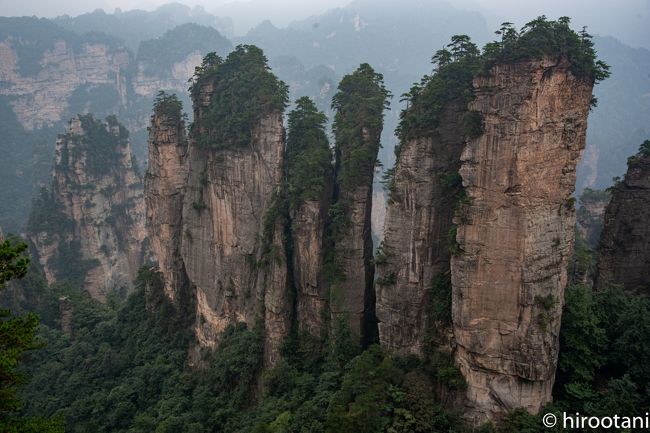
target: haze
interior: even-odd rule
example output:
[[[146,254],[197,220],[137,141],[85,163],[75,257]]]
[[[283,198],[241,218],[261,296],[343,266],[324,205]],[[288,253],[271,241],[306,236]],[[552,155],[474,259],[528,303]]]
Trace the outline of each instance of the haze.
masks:
[[[575,27],[587,25],[591,33],[602,35],[611,35],[632,46],[650,48],[650,0],[628,0],[620,1],[588,0],[533,0],[529,1],[513,0],[462,0],[447,3],[461,9],[479,10],[493,27],[505,20],[512,21],[519,25],[534,17],[543,14],[553,18],[565,15],[572,17]],[[277,26],[285,26],[292,21],[308,17],[336,7],[343,7],[349,4],[350,0],[247,0],[234,2],[227,0],[208,1],[194,0],[180,2],[192,7],[201,6],[207,11],[216,15],[232,17],[235,27],[235,32],[240,35],[244,34],[251,28],[267,18]],[[0,0],[0,14],[6,16],[34,15],[44,17],[51,17],[66,14],[74,16],[100,8],[112,13],[117,7],[122,10],[139,9],[151,10],[167,2],[163,0],[63,0],[55,2],[45,2],[41,0]],[[399,2],[399,0],[374,0],[374,2]],[[421,0],[442,3],[446,3],[441,0]]]

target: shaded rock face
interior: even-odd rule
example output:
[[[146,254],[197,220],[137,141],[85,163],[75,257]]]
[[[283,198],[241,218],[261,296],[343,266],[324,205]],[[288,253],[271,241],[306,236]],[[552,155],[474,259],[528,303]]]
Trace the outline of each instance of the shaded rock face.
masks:
[[[67,278],[81,285],[92,297],[103,302],[111,291],[129,292],[146,253],[144,218],[145,209],[141,179],[133,163],[127,132],[114,118],[107,119],[108,123],[98,121],[89,116],[79,116],[71,119],[68,133],[59,135],[56,145],[56,156],[51,191],[43,191],[36,203],[30,221],[29,237],[36,249],[39,261],[50,284],[60,278]]]
[[[296,313],[300,330],[315,336],[321,336],[327,332],[326,325],[329,302],[328,285],[323,270],[327,251],[331,246],[326,237],[326,229],[328,222],[328,213],[331,203],[333,181],[329,177],[320,200],[306,200],[296,209],[291,213],[291,226],[293,246],[293,282],[296,293]]]
[[[165,276],[164,291],[170,300],[179,302],[179,297],[189,284],[180,252],[182,237],[182,213],[184,189],[187,181],[187,168],[186,159],[188,148],[185,125],[180,113],[170,113],[158,112],[152,118],[148,146],[149,160],[145,181],[146,223],[148,235],[152,249],[155,253],[160,271]]]
[[[377,313],[380,340],[385,348],[401,354],[421,354],[426,338],[430,337],[431,329],[442,325],[432,323],[438,319],[432,317],[432,294],[434,278],[444,278],[450,271],[449,233],[454,215],[455,195],[458,191],[458,170],[460,166],[460,157],[465,141],[461,120],[466,108],[464,102],[456,101],[448,105],[441,114],[440,126],[434,136],[409,140],[402,144],[392,183],[384,230],[384,239],[377,257]]]
[[[335,194],[336,199],[346,222],[341,227],[334,246],[340,279],[331,286],[331,301],[330,308],[333,321],[341,318],[346,321],[353,335],[367,341],[373,340],[376,332],[374,278],[373,249],[371,225],[373,182],[374,167],[380,142],[381,129],[362,127],[364,147],[373,159],[368,166],[355,173],[356,178],[354,182],[341,181],[340,173],[342,162],[354,158],[345,143],[338,144],[336,153],[338,177]]]
[[[469,108],[479,112],[484,120],[485,133],[481,137],[468,141],[462,155],[460,172],[468,199],[455,218],[459,254],[452,257],[452,320],[456,344],[455,359],[467,382],[467,415],[477,421],[484,420],[519,406],[535,413],[550,400],[558,351],[558,338],[564,290],[567,280],[567,265],[574,242],[575,214],[570,196],[574,189],[576,163],[583,149],[592,84],[574,77],[568,69],[568,63],[545,60],[494,66],[487,75],[476,78],[474,82],[476,98]]]
[[[617,184],[613,189],[611,201],[606,208],[599,252],[596,287],[605,288],[609,283],[621,284],[627,291],[646,294],[650,293],[650,277],[648,273],[650,262],[650,229],[647,224],[650,217],[650,155],[639,154],[628,160],[628,170],[624,179]]]

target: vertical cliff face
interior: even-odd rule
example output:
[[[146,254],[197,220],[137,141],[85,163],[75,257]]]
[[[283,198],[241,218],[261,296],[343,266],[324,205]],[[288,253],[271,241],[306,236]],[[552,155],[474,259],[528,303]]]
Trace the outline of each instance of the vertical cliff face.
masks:
[[[383,87],[383,77],[375,72],[368,64],[362,64],[355,72],[343,78],[333,101],[333,107],[337,110],[334,123],[336,163],[336,187],[334,197],[335,203],[332,208],[332,229],[334,241],[334,258],[336,274],[331,285],[331,312],[334,320],[344,320],[354,335],[368,342],[376,336],[375,299],[373,284],[374,273],[371,225],[372,192],[374,169],[380,144],[384,108],[389,92]]]
[[[288,271],[283,217],[279,211],[283,170],[285,133],[282,121],[282,112],[286,99],[286,86],[268,71],[263,53],[255,47],[241,46],[225,60],[207,55],[193,84],[194,122],[186,142],[179,100],[163,95],[158,98],[150,132],[150,166],[147,182],[148,219],[153,246],[169,297],[195,307],[195,333],[200,346],[213,347],[219,342],[220,334],[228,325],[243,322],[250,327],[264,327],[266,363],[271,366],[278,359],[280,343],[288,333],[291,322],[291,305],[288,287]],[[257,93],[262,79],[271,87],[271,94]]]
[[[113,88],[122,103],[126,102],[127,85],[124,71],[128,67],[131,57],[125,48],[106,43],[83,43],[79,47],[59,36],[53,41],[46,41],[52,44],[51,48],[44,51],[36,66],[27,71],[19,66],[27,62],[19,56],[20,40],[8,38],[0,42],[0,80],[7,84],[0,90],[0,94],[12,97],[12,105],[17,117],[26,129],[31,129],[49,125],[62,120],[68,108],[69,98],[79,86],[109,86]]]
[[[274,299],[274,288],[268,279],[279,280],[284,291],[286,283],[274,268],[278,261],[284,260],[282,242],[276,242],[282,231],[277,229],[275,218],[269,216],[266,222],[271,228],[269,252],[264,250],[262,242],[265,217],[272,207],[281,182],[284,141],[284,131],[280,112],[266,114],[255,126],[249,146],[219,150],[203,149],[195,145],[190,146],[188,157],[189,174],[183,210],[183,232],[182,255],[189,279],[197,288],[197,336],[202,345],[211,346],[215,344],[219,335],[229,323],[244,322],[253,325],[259,312],[256,307],[267,297]],[[261,257],[266,252],[269,257]]]
[[[628,170],[623,180],[618,182],[613,189],[611,200],[606,209],[599,251],[599,256],[596,287],[603,288],[612,283],[623,285],[624,289],[632,292],[650,294],[650,279],[648,275],[648,266],[650,262],[650,231],[647,222],[650,217],[650,141],[647,140],[642,147],[641,152],[628,160]]]
[[[295,294],[295,315],[300,331],[319,337],[326,335],[328,330],[329,301],[328,284],[324,272],[326,258],[332,246],[327,234],[334,181],[333,177],[332,156],[325,130],[326,116],[318,111],[312,100],[304,96],[296,101],[296,107],[288,116],[289,133],[287,139],[286,168],[286,184],[285,193],[287,198],[292,260],[290,270],[290,283]]]
[[[451,259],[453,294],[452,318],[456,344],[455,359],[467,381],[468,414],[476,420],[482,420],[516,407],[523,407],[534,412],[550,400],[558,349],[558,336],[564,289],[567,281],[567,266],[574,239],[575,214],[571,197],[575,184],[575,167],[584,145],[592,82],[572,75],[568,61],[545,58],[544,60],[494,65],[486,75],[477,77],[474,83],[476,98],[469,108],[479,112],[484,121],[485,134],[468,142],[463,152],[460,172],[468,199],[457,214],[457,253]]]
[[[465,142],[462,121],[466,108],[465,100],[457,99],[447,105],[441,112],[440,126],[431,137],[409,139],[401,145],[394,176],[389,185],[390,195],[385,224],[384,239],[377,256],[377,317],[379,321],[379,336],[383,346],[394,352],[421,354],[426,338],[430,338],[431,329],[444,327],[433,314],[433,303],[443,304],[447,295],[442,293],[434,293],[434,281],[448,281],[450,264],[449,237],[459,184],[460,155]]]
[[[56,157],[51,190],[43,190],[35,202],[29,224],[29,236],[36,248],[39,259],[49,283],[65,277],[79,284],[95,298],[103,302],[110,291],[129,292],[145,253],[144,204],[141,180],[133,163],[127,132],[114,117],[109,117],[105,123],[88,116],[80,116],[71,119],[69,132],[59,136],[56,146]]]
[[[170,300],[179,302],[179,295],[189,286],[181,254],[183,193],[187,180],[187,169],[186,158],[188,147],[181,103],[173,97],[164,96],[157,101],[156,108],[151,120],[148,145],[149,161],[145,181],[146,221],[147,230],[152,249],[155,253],[160,271],[165,276],[164,290]]]

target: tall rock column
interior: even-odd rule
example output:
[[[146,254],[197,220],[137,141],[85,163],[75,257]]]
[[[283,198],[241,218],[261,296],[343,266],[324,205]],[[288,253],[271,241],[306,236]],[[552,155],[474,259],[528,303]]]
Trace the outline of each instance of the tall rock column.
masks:
[[[624,178],[614,186],[610,203],[606,207],[604,222],[600,244],[596,286],[602,289],[611,283],[623,285],[625,290],[636,293],[650,294],[650,278],[648,271],[650,264],[650,229],[647,224],[650,217],[650,140],[646,140],[637,155],[628,159],[628,170]]]
[[[329,312],[328,285],[323,271],[326,257],[331,248],[331,243],[326,236],[334,181],[333,177],[332,156],[325,130],[326,116],[318,111],[313,101],[306,97],[296,100],[296,107],[288,116],[289,132],[287,138],[286,175],[287,186],[286,190],[287,196],[292,258],[291,269],[291,280],[295,293],[295,314],[299,330],[321,338],[327,334],[327,316]]]
[[[146,220],[148,233],[152,249],[158,264],[160,272],[164,275],[164,290],[169,299],[179,303],[181,292],[187,289],[188,283],[180,252],[182,237],[182,217],[184,188],[187,181],[187,170],[186,157],[188,148],[181,102],[173,95],[160,94],[156,101],[149,131],[148,150],[148,167],[145,179]]]
[[[195,115],[187,157],[188,175],[183,204],[181,254],[190,283],[195,287],[196,305],[195,332],[200,346],[214,347],[218,343],[220,333],[230,324],[242,321],[251,327],[259,325],[264,327],[266,363],[271,366],[278,359],[280,343],[287,334],[290,324],[290,305],[287,286],[287,267],[282,223],[278,210],[280,204],[278,198],[282,181],[285,133],[282,118],[287,92],[286,86],[269,71],[263,52],[254,46],[240,46],[224,61],[217,57],[206,57],[192,88]],[[259,88],[262,81],[268,85],[263,91]]]
[[[67,279],[87,290],[93,297],[103,302],[111,291],[127,292],[132,289],[134,280],[146,254],[144,218],[145,208],[141,178],[135,167],[128,138],[128,131],[111,115],[103,122],[95,119],[90,115],[79,115],[70,121],[70,130],[65,134],[59,135],[56,145],[56,157],[51,190],[43,189],[35,200],[28,226],[29,236],[37,251],[39,260],[49,282],[62,279]]]
[[[362,64],[355,72],[343,78],[333,99],[333,106],[336,112],[334,123],[336,162],[336,184],[334,198],[335,202],[330,212],[332,220],[330,225],[336,253],[332,259],[335,275],[331,275],[331,312],[334,320],[342,319],[349,325],[351,332],[362,340],[369,341],[376,337],[375,300],[373,284],[374,274],[371,222],[372,190],[374,169],[380,144],[380,139],[383,123],[383,113],[389,93],[383,85],[383,77],[375,72],[368,64]]]
[[[467,414],[478,422],[517,407],[523,407],[534,413],[550,400],[558,351],[558,337],[568,263],[574,240],[575,213],[571,196],[575,186],[575,168],[584,146],[593,80],[577,77],[571,71],[571,64],[563,59],[542,58],[542,60],[497,64],[474,80],[476,98],[470,105],[470,109],[479,112],[484,122],[484,134],[468,142],[463,152],[460,172],[468,199],[457,215],[457,253],[451,259],[453,295],[452,319],[456,344],[455,359],[467,382]]]

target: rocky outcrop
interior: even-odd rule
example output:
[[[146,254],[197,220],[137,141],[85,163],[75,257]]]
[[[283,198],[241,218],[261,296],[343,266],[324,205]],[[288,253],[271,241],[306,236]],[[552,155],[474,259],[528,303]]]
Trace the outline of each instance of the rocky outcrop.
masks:
[[[443,303],[448,294],[433,293],[441,287],[434,287],[434,280],[449,281],[450,259],[449,237],[460,180],[458,173],[461,152],[466,141],[461,122],[467,107],[463,99],[458,99],[448,104],[441,114],[440,125],[432,136],[407,140],[401,145],[394,176],[389,186],[390,194],[384,232],[384,239],[376,256],[377,270],[376,290],[377,294],[377,316],[379,323],[379,336],[383,346],[392,351],[402,354],[421,354],[427,338],[432,338],[433,328],[448,328],[448,323],[442,324],[443,319],[434,315],[433,303]]]
[[[18,119],[26,129],[40,128],[61,121],[67,112],[70,97],[75,90],[84,85],[110,85],[120,97],[122,105],[126,103],[127,93],[127,83],[125,73],[131,60],[131,54],[124,48],[102,43],[83,43],[76,49],[71,42],[61,39],[53,40],[51,49],[45,50],[39,62],[40,68],[34,75],[21,73],[19,66],[20,60],[16,46],[20,41],[9,38],[0,42],[0,81],[4,83],[0,90],[0,94],[10,96],[12,100],[12,105]]]
[[[535,413],[550,400],[558,352],[558,337],[564,290],[567,280],[567,266],[574,240],[575,213],[571,196],[575,186],[575,167],[584,145],[592,82],[572,75],[568,61],[547,58],[537,61],[495,65],[484,75],[474,80],[476,98],[469,108],[480,113],[484,121],[485,134],[468,142],[463,152],[460,173],[468,199],[454,220],[457,225],[457,253],[452,258],[452,319],[456,346],[455,359],[467,382],[467,415],[477,421],[484,420],[519,406]]]
[[[293,282],[296,292],[296,313],[300,330],[315,336],[324,336],[328,331],[326,325],[329,313],[328,283],[324,274],[324,266],[328,250],[331,246],[326,236],[329,209],[331,202],[333,182],[329,178],[319,200],[306,200],[291,212],[291,229],[293,245]]]
[[[126,129],[118,123],[115,117],[108,117],[106,123],[96,120],[90,115],[80,116],[71,119],[68,133],[59,135],[56,146],[56,157],[51,190],[43,189],[35,201],[29,223],[29,237],[36,249],[39,261],[49,283],[66,278],[82,287],[96,299],[104,301],[109,293],[116,291],[124,295],[130,291],[146,251],[144,220],[144,203],[141,179],[133,162]]]
[[[332,216],[331,230],[334,243],[333,259],[337,274],[332,276],[330,309],[333,321],[343,320],[348,326],[353,335],[365,343],[376,340],[377,328],[375,309],[373,247],[371,224],[372,218],[372,198],[374,171],[380,144],[380,138],[383,126],[383,112],[389,93],[384,87],[382,75],[375,72],[369,64],[362,64],[357,70],[343,78],[333,99],[333,106],[336,110],[334,125],[335,139],[335,178],[334,203],[330,212]]]
[[[60,320],[60,327],[62,332],[68,336],[72,335],[73,329],[73,322],[74,306],[72,302],[68,296],[63,296],[58,299]]]
[[[281,182],[284,145],[284,132],[281,113],[275,112],[264,116],[255,127],[249,147],[216,150],[201,148],[194,143],[190,145],[187,164],[189,173],[183,208],[183,229],[182,258],[190,281],[196,287],[197,307],[196,335],[202,346],[215,346],[219,335],[230,323],[243,322],[253,326],[259,316],[259,304],[268,307],[264,314],[279,320],[284,307],[279,299],[285,297],[276,291],[286,292],[286,265],[283,271],[284,250],[282,242],[277,242],[282,233],[278,228],[276,220],[270,216]],[[269,246],[262,245],[265,221],[270,227]],[[266,338],[275,340],[277,336],[267,333]]]
[[[646,150],[628,159],[628,170],[624,178],[613,187],[611,200],[606,209],[599,251],[596,287],[602,290],[612,283],[622,285],[625,290],[635,293],[650,294],[650,277],[648,273],[650,262],[650,229],[647,224],[650,217],[650,151]],[[646,141],[648,149],[650,147],[650,141]]]
[[[168,101],[157,105],[151,120],[148,145],[148,166],[145,179],[146,227],[152,250],[155,252],[160,272],[164,275],[164,290],[167,296],[172,302],[179,301],[179,297],[188,286],[188,281],[181,255],[183,195],[187,179],[187,168],[186,159],[188,148],[185,125],[180,104],[175,105]]]
[[[197,75],[193,87],[194,122],[186,142],[180,102],[176,97],[163,95],[157,99],[150,134],[149,154],[150,164],[146,183],[148,227],[152,237],[152,246],[165,282],[166,294],[177,303],[192,306],[195,312],[194,330],[199,346],[211,348],[218,344],[221,333],[230,325],[242,322],[251,327],[264,327],[266,365],[273,365],[278,360],[280,344],[289,332],[292,318],[285,236],[285,222],[280,210],[280,195],[283,176],[285,137],[281,109],[267,109],[257,117],[249,117],[251,126],[245,139],[240,138],[244,128],[230,134],[216,126],[228,124],[227,116],[250,115],[240,113],[244,106],[234,106],[221,115],[215,115],[215,105],[223,93],[229,91],[231,85],[214,73],[221,65],[221,60],[214,58],[215,63],[203,63],[204,75]],[[233,74],[244,59],[261,68],[255,73],[271,74],[265,68],[259,49],[243,47],[229,58]],[[283,87],[278,84],[281,100]]]
[[[162,71],[158,74],[151,74],[148,70],[146,63],[141,61],[136,64],[137,71],[133,80],[133,88],[135,93],[140,96],[149,97],[156,94],[160,89],[173,90],[184,92],[187,87],[187,82],[193,75],[196,67],[200,65],[203,58],[201,52],[195,51],[186,56],[183,60],[171,64],[168,71]]]

